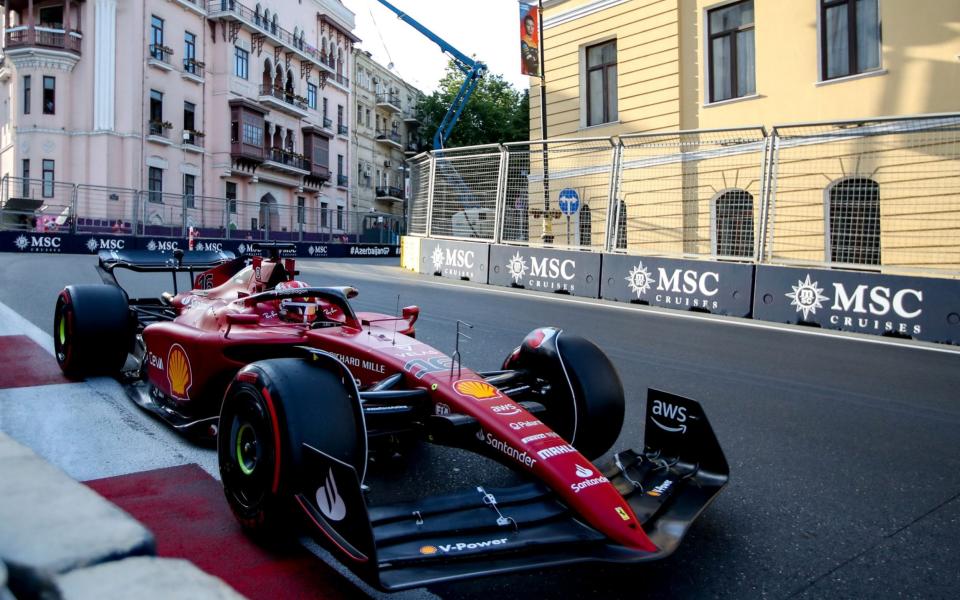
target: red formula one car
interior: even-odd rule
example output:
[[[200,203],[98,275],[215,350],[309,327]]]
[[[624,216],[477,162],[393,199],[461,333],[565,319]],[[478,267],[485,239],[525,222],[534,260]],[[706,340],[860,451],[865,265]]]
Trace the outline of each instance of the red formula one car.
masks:
[[[400,316],[355,312],[348,301],[358,293],[353,287],[310,287],[296,281],[294,260],[280,258],[282,244],[259,245],[268,257],[242,257],[210,252],[175,253],[101,252],[99,268],[106,285],[69,285],[58,297],[54,325],[57,360],[68,375],[107,373],[123,376],[136,403],[189,435],[215,436],[224,491],[235,515],[246,529],[263,534],[297,522],[358,574],[379,588],[391,590],[466,577],[586,561],[635,562],[659,559],[674,551],[691,524],[728,482],[728,465],[703,411],[695,401],[653,390],[648,392],[643,449],[620,451],[603,464],[597,463],[619,436],[624,416],[624,391],[609,359],[591,342],[548,326],[530,332],[497,372],[476,372],[413,337],[418,308],[406,307]],[[418,439],[481,453],[519,472],[529,483],[499,490],[478,485],[463,493],[380,506],[368,505],[366,490],[368,455],[375,451],[400,449]],[[130,299],[116,281],[115,269],[174,273],[190,272],[192,290],[149,299]]]

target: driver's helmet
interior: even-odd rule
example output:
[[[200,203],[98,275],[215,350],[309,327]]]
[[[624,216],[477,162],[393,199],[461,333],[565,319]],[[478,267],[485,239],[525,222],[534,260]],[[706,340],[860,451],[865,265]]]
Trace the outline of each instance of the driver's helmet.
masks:
[[[304,297],[294,297],[279,300],[278,305],[278,313],[280,318],[289,322],[302,323],[311,323],[315,321],[317,317],[317,303],[315,299],[311,299]],[[311,287],[306,282],[295,280],[278,283],[275,288],[278,291],[305,288]]]

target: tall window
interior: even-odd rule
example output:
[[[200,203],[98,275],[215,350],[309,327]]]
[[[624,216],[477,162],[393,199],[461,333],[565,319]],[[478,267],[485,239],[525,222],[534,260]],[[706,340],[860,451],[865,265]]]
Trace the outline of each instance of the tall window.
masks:
[[[753,256],[754,246],[754,224],[753,197],[748,191],[738,189],[725,192],[715,200],[715,255],[724,257],[749,258]]]
[[[342,230],[344,221],[343,219],[344,215],[344,210],[343,206],[337,206],[337,211],[336,215],[337,221],[337,226],[336,224],[337,229]]]
[[[30,176],[30,159],[22,159],[22,197],[30,197],[30,186],[29,182]]]
[[[309,108],[316,110],[317,108],[317,87],[315,84],[308,82],[307,85],[307,101]]]
[[[339,178],[343,175],[344,157],[343,155],[339,154],[337,156],[337,172]]]
[[[150,102],[149,113],[150,117],[149,132],[152,135],[164,135],[163,120],[163,93],[156,90],[150,90]]]
[[[184,41],[184,71],[195,75],[197,71],[196,58],[196,35],[190,32],[185,32]]]
[[[714,102],[756,94],[755,78],[754,8],[752,0],[747,0],[722,7],[708,12],[709,29],[709,44],[710,102]]]
[[[151,16],[151,42],[150,53],[152,58],[159,60],[164,60],[164,54],[162,49],[164,44],[164,21],[158,17],[155,16]]]
[[[324,228],[328,226],[329,222],[328,215],[328,204],[325,202],[321,202],[320,226]]]
[[[343,127],[344,123],[344,106],[342,105],[338,105],[337,109],[338,119],[338,127]]]
[[[328,98],[324,97],[322,100],[322,115],[324,119],[328,118]]]
[[[32,81],[30,75],[23,75],[23,114],[26,115],[30,114],[31,98],[31,90]]]
[[[233,214],[237,213],[237,184],[234,182],[225,182],[225,194],[227,201],[227,206],[228,212]]]
[[[148,172],[148,201],[155,203],[162,203],[163,181],[163,170],[157,167],[149,167]]]
[[[195,104],[190,102],[184,102],[183,126],[184,132],[191,133],[196,131],[195,122]],[[193,136],[191,135],[190,139],[192,140]]]
[[[54,184],[55,176],[54,172],[55,164],[53,160],[45,159],[42,162],[42,193],[43,197],[48,198],[53,197],[54,193]]]
[[[371,128],[371,112],[369,108],[365,108],[365,124],[367,128]]]
[[[875,181],[865,178],[849,178],[841,181],[830,188],[828,205],[829,239],[830,261],[838,263],[877,265],[881,264],[880,225],[880,203],[879,186]]]
[[[47,114],[51,115],[55,114],[56,94],[56,82],[55,77],[49,76],[43,76],[43,114]]]
[[[616,121],[618,117],[617,92],[617,47],[615,40],[586,48],[587,78],[587,125],[589,126]]]
[[[857,74],[880,68],[880,24],[878,6],[878,0],[820,0],[821,76],[824,80]]]
[[[246,80],[249,76],[249,52],[239,47],[235,47],[235,67],[234,72],[235,76]]]
[[[357,108],[357,125],[362,125],[363,107],[362,105],[358,103]]]
[[[195,208],[195,176],[191,174],[183,174],[183,199],[185,208]]]
[[[306,222],[305,215],[306,208],[305,203],[305,197],[299,196],[297,198],[297,224],[303,224]]]

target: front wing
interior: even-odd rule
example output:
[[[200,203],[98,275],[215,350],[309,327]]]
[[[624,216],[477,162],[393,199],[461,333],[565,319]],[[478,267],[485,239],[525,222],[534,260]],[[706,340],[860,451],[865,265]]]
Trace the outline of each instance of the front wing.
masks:
[[[644,448],[641,452],[630,450],[618,453],[599,469],[625,498],[658,550],[648,553],[621,546],[588,525],[559,500],[545,485],[533,482],[509,488],[487,489],[480,486],[471,491],[379,507],[366,507],[355,469],[306,445],[308,460],[297,501],[318,540],[362,577],[380,589],[396,590],[458,579],[589,561],[614,562],[644,562],[666,557],[676,549],[692,523],[727,484],[730,469],[699,403],[651,389],[648,395]],[[343,504],[347,511],[330,511],[337,501]]]

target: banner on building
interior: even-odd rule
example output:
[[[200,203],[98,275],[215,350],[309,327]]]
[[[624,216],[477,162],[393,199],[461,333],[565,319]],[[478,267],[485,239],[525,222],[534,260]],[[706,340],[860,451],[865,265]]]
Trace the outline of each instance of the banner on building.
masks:
[[[539,10],[537,6],[523,3],[519,4],[520,14],[521,56],[521,74],[540,78],[540,71],[539,50],[540,46],[539,31]]]

